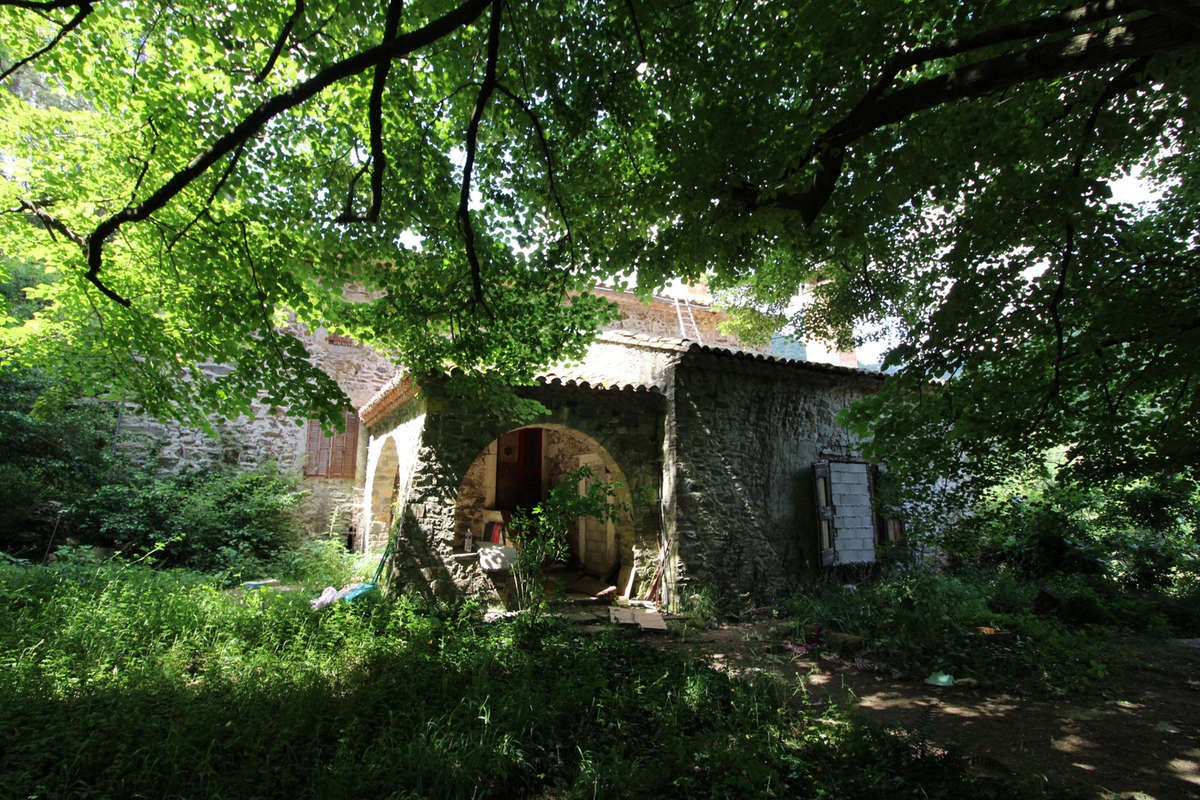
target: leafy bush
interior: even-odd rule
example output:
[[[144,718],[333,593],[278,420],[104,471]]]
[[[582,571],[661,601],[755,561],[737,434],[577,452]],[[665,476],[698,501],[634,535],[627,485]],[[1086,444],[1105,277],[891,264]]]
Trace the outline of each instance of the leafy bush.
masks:
[[[340,587],[372,577],[379,558],[378,554],[358,554],[348,551],[339,537],[321,537],[300,543],[281,552],[275,560],[277,578],[314,586],[331,586]]]
[[[58,508],[93,490],[105,481],[109,468],[108,453],[115,417],[113,407],[97,402],[79,402],[67,408],[44,408],[35,413],[35,405],[49,379],[34,372],[0,369],[0,550],[29,557],[41,557],[56,526]]]
[[[164,477],[140,474],[128,482],[104,485],[69,508],[69,516],[75,537],[87,543],[116,548],[129,556],[139,556],[155,551],[161,564],[251,578],[296,541],[290,513],[304,496],[294,477],[283,473],[272,463],[249,471],[235,472],[219,469],[186,472]]]
[[[1016,570],[1031,577],[1046,577],[1057,574],[1107,576],[1132,591],[1182,590],[1200,581],[1200,538],[1197,525],[1200,514],[1200,487],[1187,475],[1143,481],[1113,490],[1091,489],[1045,477],[997,490],[977,512],[951,526],[942,544],[962,564],[975,560]]]

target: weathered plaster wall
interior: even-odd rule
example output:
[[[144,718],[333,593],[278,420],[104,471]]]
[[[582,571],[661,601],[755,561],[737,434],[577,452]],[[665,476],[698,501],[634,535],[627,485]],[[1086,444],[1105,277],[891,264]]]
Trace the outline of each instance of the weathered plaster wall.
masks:
[[[833,375],[811,367],[767,364],[750,359],[699,352],[686,354],[675,372],[674,462],[675,506],[669,524],[674,541],[673,567],[677,572],[680,592],[686,595],[689,584],[705,583],[729,594],[748,592],[761,598],[793,590],[818,564],[811,464],[824,454],[849,455],[856,445],[849,433],[836,424],[835,413],[878,386],[876,380],[844,374]]]
[[[681,329],[680,318],[673,301],[656,298],[644,303],[633,295],[606,290],[597,290],[597,294],[617,302],[623,319],[609,325],[607,329],[635,332],[670,338],[696,339],[692,325],[692,317],[703,344],[728,348],[763,350],[746,346],[735,336],[721,333],[716,326],[725,316],[706,306],[681,301],[681,308],[684,324]],[[686,307],[690,307],[692,316],[688,316]]]
[[[370,430],[380,432],[376,436],[364,430],[364,438],[369,437],[365,455],[364,486],[370,488],[364,492],[362,525],[365,529],[363,540],[363,550],[382,550],[386,545],[390,531],[388,522],[400,519],[403,514],[403,501],[408,495],[419,456],[421,437],[425,422],[425,409],[423,401],[417,398],[388,415]]]

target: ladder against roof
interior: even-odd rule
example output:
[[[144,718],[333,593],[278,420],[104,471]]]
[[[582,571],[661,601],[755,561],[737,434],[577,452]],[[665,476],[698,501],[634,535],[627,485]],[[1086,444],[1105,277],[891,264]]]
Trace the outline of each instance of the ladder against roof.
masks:
[[[704,343],[697,324],[691,307],[691,303],[687,301],[681,302],[679,297],[675,297],[674,302],[680,329],[681,338],[693,341],[703,345]],[[687,321],[685,321],[683,310],[686,310]]]

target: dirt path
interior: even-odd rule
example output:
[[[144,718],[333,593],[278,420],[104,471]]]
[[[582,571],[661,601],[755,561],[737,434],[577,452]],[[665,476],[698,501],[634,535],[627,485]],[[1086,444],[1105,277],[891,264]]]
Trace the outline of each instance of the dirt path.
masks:
[[[939,748],[952,749],[966,757],[973,770],[998,777],[1021,778],[1031,775],[1060,787],[1083,789],[1097,798],[1132,800],[1194,800],[1200,797],[1200,649],[1169,642],[1139,643],[1142,667],[1107,677],[1097,693],[1058,700],[1041,700],[973,688],[942,688],[810,657],[795,658],[772,641],[767,624],[730,625],[698,636],[698,644],[716,663],[734,672],[750,669],[773,669],[797,682],[797,705],[833,703],[856,706],[868,722]]]

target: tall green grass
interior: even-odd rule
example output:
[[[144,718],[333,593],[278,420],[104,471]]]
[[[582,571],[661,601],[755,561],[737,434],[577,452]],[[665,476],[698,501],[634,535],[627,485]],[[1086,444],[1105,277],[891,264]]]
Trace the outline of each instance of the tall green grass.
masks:
[[[920,754],[827,710],[820,719],[786,710],[794,687],[769,678],[738,681],[670,647],[655,647],[613,631],[593,636],[552,620],[524,619],[486,626],[471,607],[428,606],[412,599],[338,605],[312,613],[302,593],[227,592],[200,575],[71,563],[48,567],[0,566],[0,722],[6,737],[0,752],[0,795],[19,798],[627,797],[1002,797],[1011,790],[969,777],[954,759]]]

